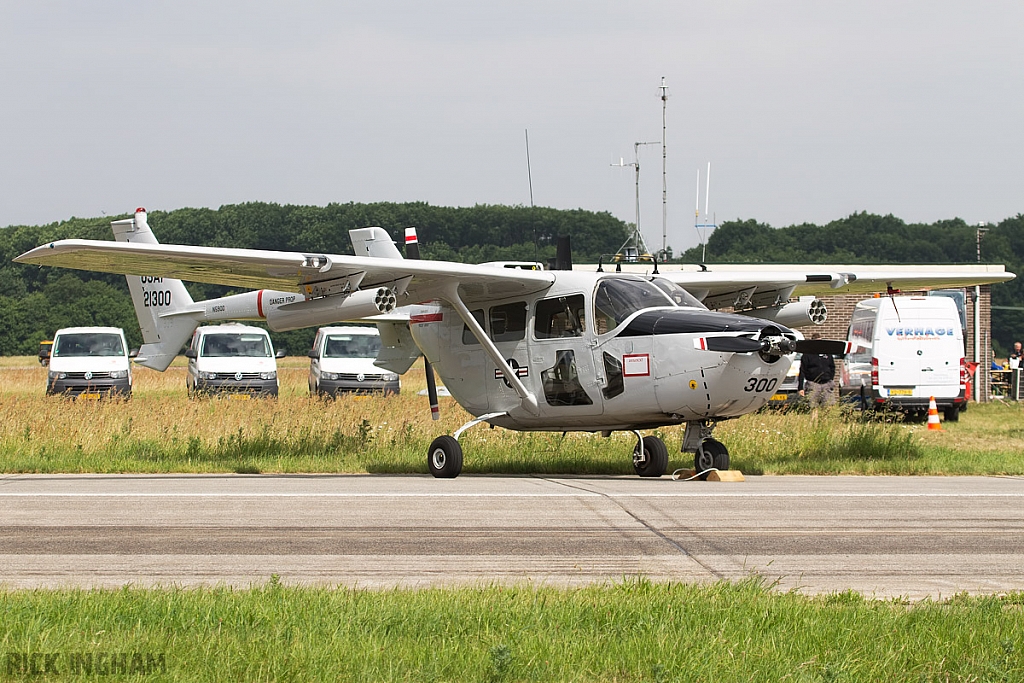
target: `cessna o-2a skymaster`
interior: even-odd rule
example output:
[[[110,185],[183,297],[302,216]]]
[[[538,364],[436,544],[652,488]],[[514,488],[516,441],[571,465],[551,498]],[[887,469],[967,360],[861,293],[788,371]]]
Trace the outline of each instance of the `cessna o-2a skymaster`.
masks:
[[[462,450],[457,440],[465,429],[483,422],[513,430],[610,432],[628,430],[637,436],[632,462],[639,476],[658,477],[666,472],[669,451],[660,438],[639,431],[685,424],[681,452],[693,452],[696,471],[729,468],[728,449],[711,435],[717,421],[741,416],[762,407],[788,372],[791,352],[846,353],[846,341],[797,340],[793,331],[778,322],[709,310],[681,287],[662,277],[594,272],[510,269],[484,265],[404,259],[383,228],[350,230],[356,256],[158,244],[140,208],[133,219],[113,222],[116,241],[64,240],[40,246],[14,259],[18,262],[126,274],[145,340],[136,362],[163,371],[201,321],[263,318],[272,330],[294,329],[389,313],[397,306],[409,307],[409,320],[378,322],[384,346],[376,365],[403,374],[422,352],[456,400],[475,418],[450,436],[440,436],[428,447],[428,470],[436,477],[456,477],[462,469]],[[193,303],[180,279],[261,290]]]

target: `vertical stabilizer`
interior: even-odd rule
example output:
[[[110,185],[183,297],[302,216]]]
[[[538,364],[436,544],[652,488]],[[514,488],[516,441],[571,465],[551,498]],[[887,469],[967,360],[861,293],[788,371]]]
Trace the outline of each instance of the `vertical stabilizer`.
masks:
[[[198,323],[198,315],[194,310],[193,301],[182,281],[166,278],[127,275],[126,278],[142,333],[144,343],[135,362],[140,365],[162,371],[166,369],[191,336]],[[147,222],[147,215],[144,208],[138,208],[133,218],[111,222],[116,241],[155,244],[159,243]]]
[[[355,255],[383,258],[403,259],[402,255],[388,233],[381,227],[369,227],[350,230],[349,232]]]

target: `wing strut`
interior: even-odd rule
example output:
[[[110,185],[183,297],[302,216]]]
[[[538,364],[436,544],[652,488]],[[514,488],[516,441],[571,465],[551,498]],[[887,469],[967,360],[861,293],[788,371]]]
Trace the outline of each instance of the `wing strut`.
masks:
[[[507,363],[493,342],[488,336],[463,302],[458,292],[458,282],[452,282],[447,285],[441,297],[447,301],[454,307],[474,336],[494,363],[501,368],[507,368]],[[528,412],[535,416],[540,414],[539,406],[536,398],[525,386],[515,372],[505,371],[504,375],[522,401],[522,407]]]

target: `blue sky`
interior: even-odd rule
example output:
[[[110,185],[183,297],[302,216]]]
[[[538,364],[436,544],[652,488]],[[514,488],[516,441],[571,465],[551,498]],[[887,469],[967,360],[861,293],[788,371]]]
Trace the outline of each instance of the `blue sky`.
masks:
[[[538,205],[606,211],[630,222],[634,217],[634,171],[611,164],[633,160],[634,142],[662,140],[661,77],[669,87],[667,126],[668,242],[677,250],[697,243],[694,219],[697,170],[712,164],[711,211],[717,219],[754,218],[779,226],[805,222],[823,223],[860,211],[894,214],[912,223],[959,217],[971,222],[995,221],[1024,212],[1024,4],[1008,2],[644,2],[406,2],[61,2],[0,0],[0,225],[44,223],[79,216],[254,201],[322,205],[330,202],[421,201],[443,205],[530,204],[524,133],[528,128],[534,200]],[[641,223],[651,247],[661,246],[662,157],[658,145],[641,147]]]

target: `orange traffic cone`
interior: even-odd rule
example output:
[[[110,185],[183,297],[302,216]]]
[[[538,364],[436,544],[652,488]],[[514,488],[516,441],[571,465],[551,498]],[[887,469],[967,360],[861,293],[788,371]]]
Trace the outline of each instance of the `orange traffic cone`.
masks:
[[[929,403],[927,426],[927,430],[937,430],[941,431],[942,429],[938,414],[936,403],[934,397],[932,396]]]

